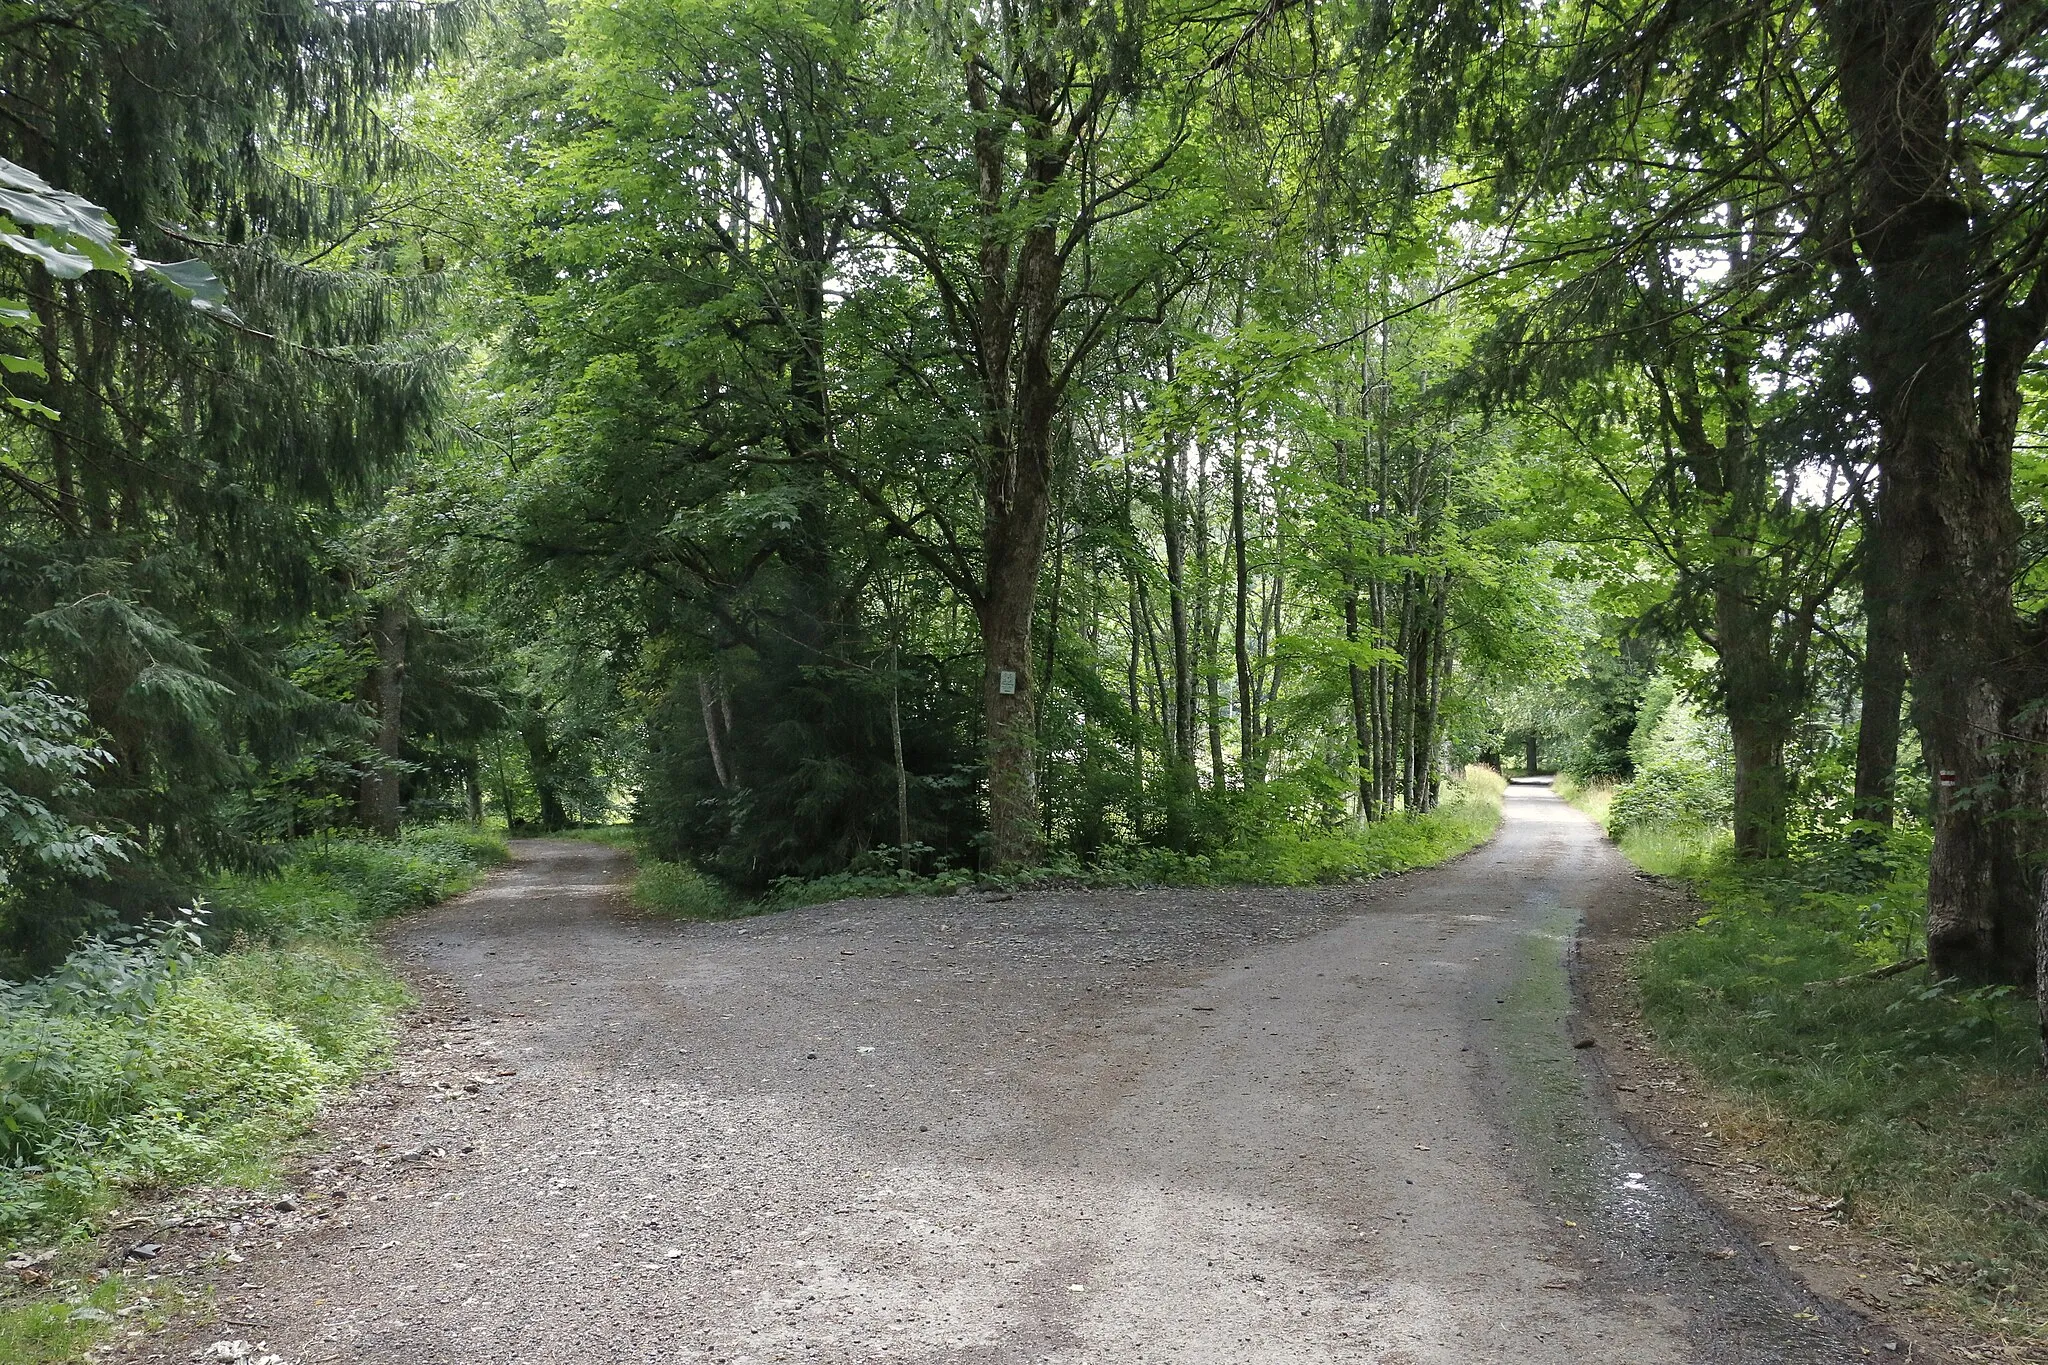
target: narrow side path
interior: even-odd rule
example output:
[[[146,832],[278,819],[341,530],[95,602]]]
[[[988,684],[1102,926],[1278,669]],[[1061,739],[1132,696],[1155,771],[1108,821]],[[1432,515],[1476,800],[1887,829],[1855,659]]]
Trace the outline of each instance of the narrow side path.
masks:
[[[472,894],[405,925],[393,942],[442,1012],[391,1077],[329,1125],[334,1154],[308,1176],[290,1227],[214,1271],[228,1336],[259,1340],[297,1365],[319,1362],[886,1361],[1437,1365],[1861,1360],[1851,1333],[1730,1233],[1594,1102],[1565,1024],[1563,947],[1579,913],[1636,883],[1590,825],[1543,788],[1516,786],[1497,840],[1449,866],[1360,889],[1083,892],[844,903],[730,924],[677,926],[624,916],[618,855],[584,843],[522,841],[515,865]]]

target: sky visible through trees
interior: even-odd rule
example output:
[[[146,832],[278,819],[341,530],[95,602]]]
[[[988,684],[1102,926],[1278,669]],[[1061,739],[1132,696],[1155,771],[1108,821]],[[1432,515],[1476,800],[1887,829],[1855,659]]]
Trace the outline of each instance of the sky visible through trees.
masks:
[[[1280,832],[1334,834],[1426,816],[1475,762],[1618,784],[1617,819],[1715,834],[1745,863],[1920,839],[1929,852],[1923,947],[1939,977],[2028,989],[2039,976],[2048,785],[2041,436],[2048,307],[2048,5],[1953,0],[1138,4],[1091,0],[550,0],[392,5],[282,0],[36,0],[0,6],[0,366],[0,934],[11,975],[43,969],[87,935],[146,919],[310,836],[458,818],[539,830],[632,819],[650,851],[744,894],[843,871],[1198,866]]]

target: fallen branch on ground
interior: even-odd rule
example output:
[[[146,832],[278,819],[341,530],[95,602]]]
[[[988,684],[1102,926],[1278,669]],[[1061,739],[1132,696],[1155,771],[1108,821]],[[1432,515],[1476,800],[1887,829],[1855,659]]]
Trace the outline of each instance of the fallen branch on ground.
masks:
[[[1805,990],[1812,991],[1827,987],[1839,987],[1879,980],[1903,973],[1926,962],[1924,956],[1916,956],[1880,968],[1827,980],[1807,982]]]

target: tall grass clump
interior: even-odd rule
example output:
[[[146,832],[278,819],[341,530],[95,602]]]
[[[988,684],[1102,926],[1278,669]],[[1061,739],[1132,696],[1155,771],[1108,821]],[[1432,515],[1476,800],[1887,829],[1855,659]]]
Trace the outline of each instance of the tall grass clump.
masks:
[[[341,835],[309,839],[292,846],[280,868],[273,873],[228,875],[217,880],[206,895],[214,908],[213,933],[218,940],[240,935],[271,939],[311,936],[355,937],[365,924],[436,903],[473,885],[481,870],[510,856],[502,835],[466,826],[433,826],[406,831],[397,842]]]
[[[222,877],[214,888],[222,914],[189,909],[167,923],[86,939],[54,971],[25,982],[0,982],[0,1243],[86,1235],[94,1215],[126,1194],[201,1180],[259,1179],[284,1139],[305,1126],[323,1095],[377,1067],[390,1054],[391,1021],[408,994],[363,940],[366,924],[457,892],[471,884],[482,866],[505,857],[504,842],[469,829],[414,830],[397,842],[334,838],[310,841],[288,850],[276,874]]]

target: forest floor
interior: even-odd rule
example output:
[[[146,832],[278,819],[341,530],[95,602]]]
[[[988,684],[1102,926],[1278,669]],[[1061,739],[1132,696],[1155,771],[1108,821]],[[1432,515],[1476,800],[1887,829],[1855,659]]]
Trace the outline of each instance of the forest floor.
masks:
[[[1542,787],[1515,786],[1499,836],[1453,864],[1360,887],[1036,892],[833,903],[743,920],[688,925],[632,916],[618,887],[629,860],[588,842],[520,841],[512,865],[466,896],[395,927],[388,941],[424,996],[394,1071],[327,1117],[285,1196],[223,1204],[151,1235],[163,1298],[211,1303],[205,1314],[120,1340],[120,1358],[483,1365],[487,1362],[1175,1362],[1416,1365],[1828,1361],[1915,1358],[1911,1347],[1816,1298],[1694,1194],[1665,1154],[1634,1139],[1608,1101],[1608,1053],[1637,1043],[1578,1033],[1563,966],[1574,922],[1613,922],[1649,890],[1587,821]]]

